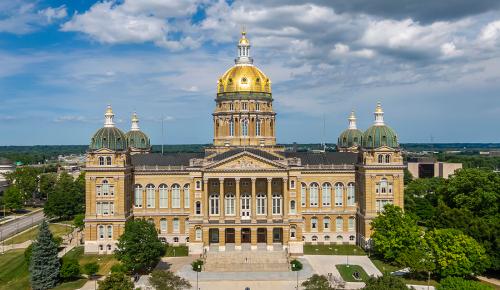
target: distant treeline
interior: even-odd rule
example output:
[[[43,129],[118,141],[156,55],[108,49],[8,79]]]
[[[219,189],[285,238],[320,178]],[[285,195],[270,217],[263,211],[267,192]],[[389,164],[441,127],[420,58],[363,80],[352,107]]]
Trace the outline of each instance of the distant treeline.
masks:
[[[405,150],[412,151],[437,151],[442,152],[459,150],[464,152],[459,155],[447,155],[437,156],[440,160],[447,161],[454,161],[467,163],[471,167],[480,167],[499,168],[500,164],[495,163],[497,158],[492,158],[488,161],[478,161],[485,159],[478,156],[477,157],[481,159],[468,158],[463,158],[476,154],[480,151],[493,149],[500,150],[500,143],[438,143],[434,144],[428,143],[406,143],[401,145]],[[58,155],[83,154],[88,150],[88,145],[37,145],[35,146],[0,146],[0,156],[8,159],[14,162],[21,162],[24,164],[36,164],[56,160]],[[202,152],[204,148],[210,146],[210,144],[183,144],[181,145],[163,145],[163,152],[167,153],[176,152]],[[289,148],[293,148],[298,151],[316,150],[325,148],[328,152],[335,149],[335,144],[326,144],[323,148],[323,144],[314,143],[309,144],[282,144],[280,145]],[[162,145],[153,145],[152,152],[162,152]],[[486,162],[485,166],[480,166],[482,162]]]

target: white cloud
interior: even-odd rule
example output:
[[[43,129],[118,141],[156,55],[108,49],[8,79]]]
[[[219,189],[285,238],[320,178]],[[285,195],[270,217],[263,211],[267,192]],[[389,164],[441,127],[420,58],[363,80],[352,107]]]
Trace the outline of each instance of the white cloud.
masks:
[[[52,23],[55,20],[65,18],[67,15],[67,11],[65,6],[63,4],[62,6],[55,8],[49,7],[45,9],[39,11],[38,13],[44,15],[46,18],[48,23]]]
[[[44,26],[51,24],[54,20],[61,19],[67,16],[66,8],[64,5],[56,8],[49,7],[42,9],[37,2],[30,2],[26,0],[13,0],[11,1],[4,1],[0,5],[0,32],[4,32],[21,35],[31,33],[39,29]]]
[[[479,36],[479,40],[483,45],[492,46],[496,44],[496,43],[500,38],[500,20],[499,20],[488,23],[482,30]]]
[[[454,43],[453,42],[449,42],[441,45],[441,51],[444,57],[446,58],[450,58],[459,56],[463,54],[463,51],[457,49]]]

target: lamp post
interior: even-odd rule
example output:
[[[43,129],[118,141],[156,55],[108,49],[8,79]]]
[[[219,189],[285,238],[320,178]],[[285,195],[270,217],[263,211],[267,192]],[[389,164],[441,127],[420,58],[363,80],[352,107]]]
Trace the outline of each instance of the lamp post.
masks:
[[[197,266],[197,272],[196,270],[197,275],[196,290],[199,290],[199,279],[198,275],[201,270],[201,266],[199,263]]]

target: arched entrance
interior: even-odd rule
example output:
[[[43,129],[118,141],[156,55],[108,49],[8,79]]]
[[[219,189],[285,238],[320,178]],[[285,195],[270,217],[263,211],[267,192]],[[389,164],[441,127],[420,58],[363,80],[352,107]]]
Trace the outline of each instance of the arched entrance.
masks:
[[[267,243],[267,229],[265,228],[258,228],[257,231],[257,243]]]

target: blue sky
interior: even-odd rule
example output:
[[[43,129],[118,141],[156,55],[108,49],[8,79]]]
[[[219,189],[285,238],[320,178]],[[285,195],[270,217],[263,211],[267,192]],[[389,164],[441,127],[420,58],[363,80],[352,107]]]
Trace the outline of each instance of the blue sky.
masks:
[[[420,1],[401,0],[303,1],[285,0],[255,1],[190,0],[52,1],[13,0],[0,2],[0,135],[0,145],[67,144],[87,144],[91,136],[102,124],[105,105],[112,104],[120,129],[129,130],[131,112],[138,112],[142,130],[149,134],[154,144],[161,143],[161,119],[165,119],[167,144],[210,143],[212,139],[212,117],[216,81],[225,70],[233,65],[240,28],[245,25],[252,44],[254,63],[272,79],[275,109],[278,114],[277,131],[278,142],[322,142],[324,118],[326,125],[325,140],[332,143],[347,126],[347,118],[352,108],[356,111],[359,128],[364,129],[371,125],[376,101],[382,101],[386,122],[397,131],[402,142],[429,142],[432,135],[434,142],[500,142],[500,1],[486,0],[468,1],[464,0]]]

